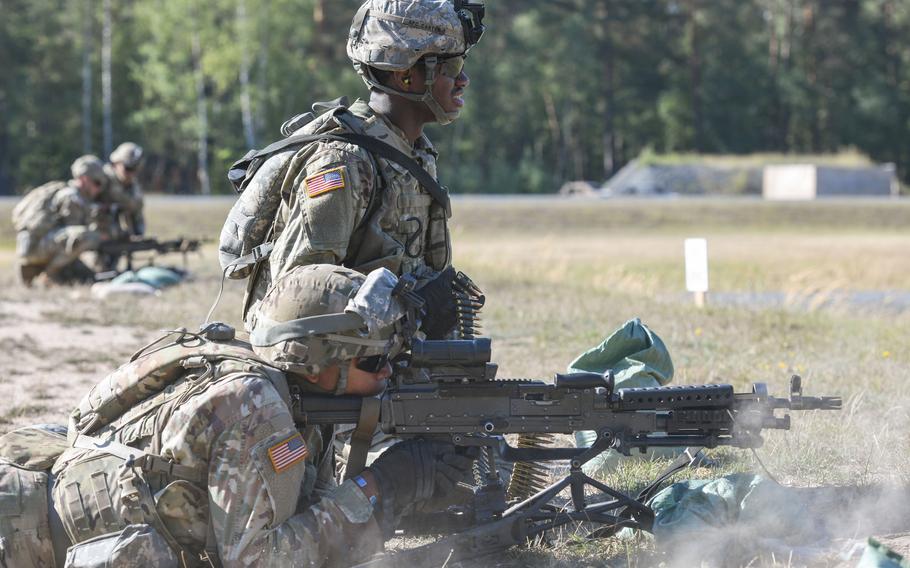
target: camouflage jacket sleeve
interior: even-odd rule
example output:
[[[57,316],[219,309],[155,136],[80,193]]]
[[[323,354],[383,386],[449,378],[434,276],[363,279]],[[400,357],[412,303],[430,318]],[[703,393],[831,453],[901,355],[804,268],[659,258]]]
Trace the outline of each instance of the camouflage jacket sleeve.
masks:
[[[348,481],[298,512],[297,507],[302,487],[314,487],[306,478],[316,475],[316,466],[307,446],[294,424],[289,409],[272,384],[262,377],[250,376],[220,384],[200,399],[191,410],[192,419],[171,421],[177,429],[166,439],[183,440],[170,450],[184,463],[191,463],[200,456],[208,456],[209,473],[208,488],[210,517],[223,566],[321,566],[333,559],[369,555],[381,541],[372,540],[369,548],[365,548],[367,534],[379,534],[370,503],[357,486]]]
[[[337,142],[319,143],[292,183],[292,195],[286,214],[285,224],[270,258],[271,274],[273,280],[294,266],[318,263],[340,264],[348,254],[350,239],[366,211],[374,191],[375,175],[372,163],[366,152],[355,146]]]

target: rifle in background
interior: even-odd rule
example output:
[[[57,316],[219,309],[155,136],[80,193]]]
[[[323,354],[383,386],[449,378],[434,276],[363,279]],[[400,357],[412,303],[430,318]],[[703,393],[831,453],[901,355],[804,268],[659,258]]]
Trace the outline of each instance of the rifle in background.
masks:
[[[126,270],[133,270],[133,254],[140,252],[153,252],[158,255],[174,253],[182,253],[184,266],[186,266],[186,258],[188,253],[198,251],[204,241],[200,239],[179,238],[167,240],[161,240],[151,237],[129,237],[121,239],[111,240],[102,242],[98,249],[99,254],[111,256],[118,259],[112,266],[118,266],[120,258],[126,258]]]

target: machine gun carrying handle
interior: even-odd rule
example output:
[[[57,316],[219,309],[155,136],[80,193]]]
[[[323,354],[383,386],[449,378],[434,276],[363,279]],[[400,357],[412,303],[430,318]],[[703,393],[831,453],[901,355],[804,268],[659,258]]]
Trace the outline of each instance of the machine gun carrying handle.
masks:
[[[600,387],[606,388],[609,395],[613,393],[615,385],[615,378],[611,370],[607,370],[604,374],[589,372],[584,372],[564,374],[556,374],[554,381],[557,388],[574,389],[586,389]]]

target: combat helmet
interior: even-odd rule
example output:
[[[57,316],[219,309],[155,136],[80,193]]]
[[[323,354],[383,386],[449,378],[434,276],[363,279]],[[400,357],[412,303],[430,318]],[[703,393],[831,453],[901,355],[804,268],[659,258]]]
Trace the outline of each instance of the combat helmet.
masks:
[[[106,184],[107,179],[103,167],[103,162],[96,156],[88,154],[79,157],[71,164],[71,172],[73,179],[77,179],[83,175],[87,176],[94,181],[102,186]]]
[[[123,142],[110,154],[109,159],[111,163],[122,163],[127,169],[136,169],[140,164],[144,156],[144,152],[142,147],[132,142]]]
[[[432,95],[432,87],[436,77],[436,65],[441,59],[463,56],[480,40],[485,28],[482,22],[485,10],[485,4],[463,0],[366,0],[354,16],[347,44],[347,53],[364,82],[371,88],[426,104],[440,124],[449,124],[458,117],[459,111],[447,113]],[[388,71],[406,71],[422,59],[425,63],[425,92],[419,95],[390,88],[376,78],[372,69]]]
[[[399,279],[387,269],[376,269],[367,276],[345,267],[322,264],[295,267],[272,284],[258,307],[250,339],[254,352],[271,364],[287,372],[312,376],[337,363],[341,370],[336,394],[343,394],[347,380],[347,365],[343,364],[352,359],[388,354],[395,355],[401,350],[404,341],[399,320],[406,314],[399,300],[392,296]]]

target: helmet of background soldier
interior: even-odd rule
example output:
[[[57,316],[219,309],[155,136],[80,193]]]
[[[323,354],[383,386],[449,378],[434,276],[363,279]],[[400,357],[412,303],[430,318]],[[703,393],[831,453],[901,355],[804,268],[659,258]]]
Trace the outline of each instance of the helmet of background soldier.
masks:
[[[339,365],[341,372],[336,394],[344,393],[347,376],[347,364],[351,359],[387,354],[394,355],[401,351],[404,340],[400,323],[405,311],[393,292],[399,280],[388,269],[376,269],[367,276],[341,266],[322,264],[295,267],[272,284],[257,309],[250,340],[254,352],[275,367],[291,373],[313,376],[334,365]]]
[[[125,142],[121,144],[111,153],[109,158],[111,163],[122,163],[128,169],[133,169],[139,166],[142,160],[144,153],[142,147],[132,142]]]
[[[73,179],[78,179],[83,175],[87,176],[94,181],[102,186],[106,184],[107,179],[103,167],[103,162],[97,157],[93,155],[83,155],[76,159],[71,166],[71,172]]]
[[[432,86],[436,77],[436,65],[441,58],[465,55],[480,38],[484,30],[482,22],[485,7],[482,3],[454,0],[412,0],[402,1],[366,0],[353,18],[347,45],[347,54],[366,84],[371,88],[423,103],[431,110],[439,123],[448,124],[458,117],[458,112],[447,113],[432,95]],[[374,68],[385,71],[406,71],[421,60],[425,62],[426,90],[421,95],[396,90],[381,83],[373,73]]]

